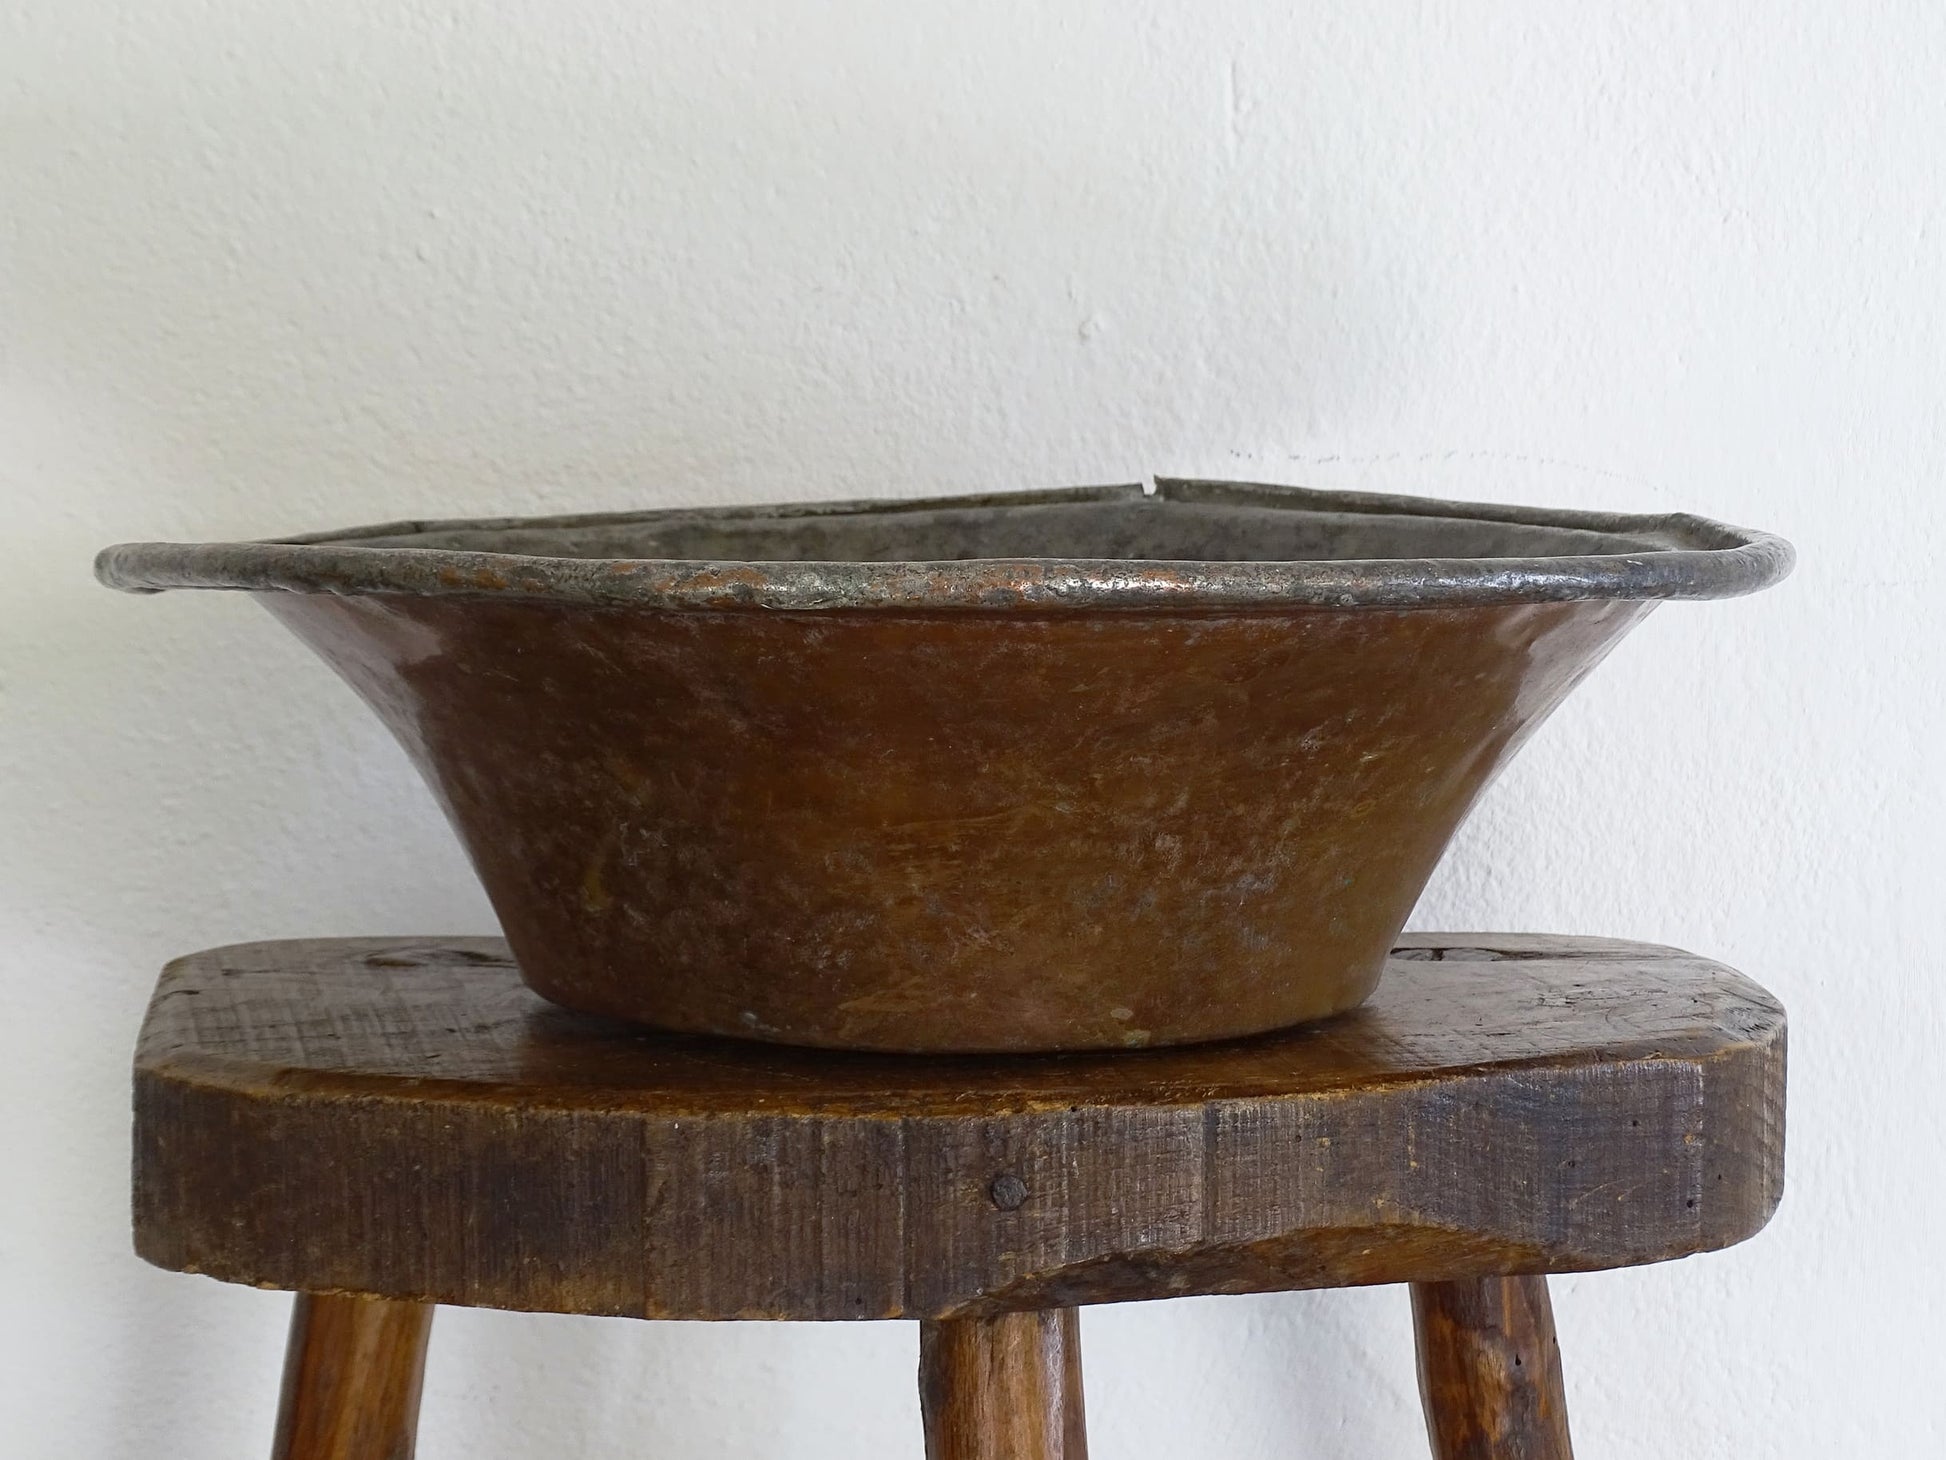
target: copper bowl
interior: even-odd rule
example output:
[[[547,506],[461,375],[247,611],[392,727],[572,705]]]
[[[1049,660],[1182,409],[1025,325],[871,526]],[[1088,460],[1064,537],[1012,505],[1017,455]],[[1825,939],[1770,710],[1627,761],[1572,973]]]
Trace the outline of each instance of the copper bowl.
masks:
[[[995,496],[389,525],[275,542],[111,547],[96,564],[103,582],[134,591],[187,587],[249,589],[364,696],[412,755],[464,840],[529,984],[559,1005],[667,1028],[816,1046],[911,1051],[1022,1051],[1160,1045],[1242,1035],[1333,1014],[1363,1001],[1444,847],[1484,786],[1540,721],[1658,599],[1739,595],[1781,579],[1792,559],[1782,540],[1685,516],[1619,517],[1206,481]]]

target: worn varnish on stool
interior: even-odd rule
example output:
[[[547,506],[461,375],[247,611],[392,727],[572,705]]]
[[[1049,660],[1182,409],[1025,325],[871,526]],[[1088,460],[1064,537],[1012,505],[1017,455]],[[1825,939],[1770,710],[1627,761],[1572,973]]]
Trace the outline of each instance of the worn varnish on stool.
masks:
[[[1567,1432],[1543,1274],[1639,1264],[1727,1246],[1761,1228],[1782,1191],[1784,1016],[1763,989],[1721,966],[1673,950],[1595,939],[1449,935],[1409,940],[1370,1003],[1336,1021],[1252,1040],[1146,1053],[948,1060],[807,1051],[645,1031],[560,1010],[526,990],[497,939],[365,939],[243,945],[178,960],[160,982],[137,1055],[136,1236],[141,1254],[166,1267],[328,1296],[300,1310],[285,1434],[392,1436],[410,1425],[422,1328],[411,1318],[438,1303],[643,1317],[924,1319],[921,1382],[933,1460],[1083,1456],[1077,1306],[1094,1302],[1371,1283],[1413,1282],[1429,1428],[1440,1460],[1566,1456]],[[323,1439],[284,1460],[352,1460]],[[375,1377],[350,1389],[330,1377],[364,1365]]]

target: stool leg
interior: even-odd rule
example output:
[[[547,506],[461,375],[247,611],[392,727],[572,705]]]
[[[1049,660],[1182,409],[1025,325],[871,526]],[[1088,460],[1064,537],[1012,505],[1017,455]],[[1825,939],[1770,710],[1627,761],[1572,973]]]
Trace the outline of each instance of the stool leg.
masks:
[[[919,1383],[925,1427],[927,1460],[1087,1460],[1077,1310],[1069,1308],[1006,1314],[993,1318],[928,1321],[921,1324]]]
[[[296,1299],[288,1343],[273,1460],[412,1460],[427,1342],[434,1306],[358,1296],[320,1296],[300,1293]]]
[[[1545,1277],[1523,1276],[1412,1285],[1420,1387],[1434,1460],[1571,1460],[1561,1363]]]

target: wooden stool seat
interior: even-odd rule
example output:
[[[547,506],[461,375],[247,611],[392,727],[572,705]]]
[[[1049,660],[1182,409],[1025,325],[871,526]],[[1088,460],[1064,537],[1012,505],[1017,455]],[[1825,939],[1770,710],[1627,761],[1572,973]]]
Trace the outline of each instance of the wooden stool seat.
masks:
[[[1430,1421],[1439,1455],[1566,1455],[1543,1274],[1653,1262],[1733,1244],[1761,1228],[1781,1195],[1784,1017],[1774,999],[1734,971],[1673,950],[1592,938],[1439,935],[1406,941],[1370,1004],[1324,1024],[1221,1045],[1076,1056],[928,1057],[835,1054],[655,1033],[563,1012],[526,991],[498,939],[347,939],[241,945],[179,959],[163,973],[137,1052],[135,1209],[137,1250],[160,1266],[332,1298],[301,1303],[280,1442],[293,1457],[409,1454],[412,1404],[399,1403],[401,1363],[416,1363],[409,1314],[439,1303],[646,1318],[926,1319],[922,1375],[933,1455],[1081,1455],[1074,1307],[1105,1301],[1377,1283],[1414,1282]],[[375,1411],[375,1426],[407,1449],[318,1440]],[[345,1384],[342,1357],[388,1352],[390,1382]]]

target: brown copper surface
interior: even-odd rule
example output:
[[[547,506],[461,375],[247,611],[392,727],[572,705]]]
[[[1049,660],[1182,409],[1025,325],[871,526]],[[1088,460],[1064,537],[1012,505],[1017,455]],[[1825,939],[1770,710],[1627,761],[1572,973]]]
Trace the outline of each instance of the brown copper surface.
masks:
[[[355,686],[409,748],[463,837],[529,983],[560,1004],[661,1026],[805,1044],[918,1051],[1067,1049],[1176,1043],[1255,1032],[1345,1010],[1365,998],[1427,877],[1472,800],[1525,735],[1650,605],[1592,601],[1485,607],[1220,613],[687,612],[510,599],[284,594],[262,600]]]

